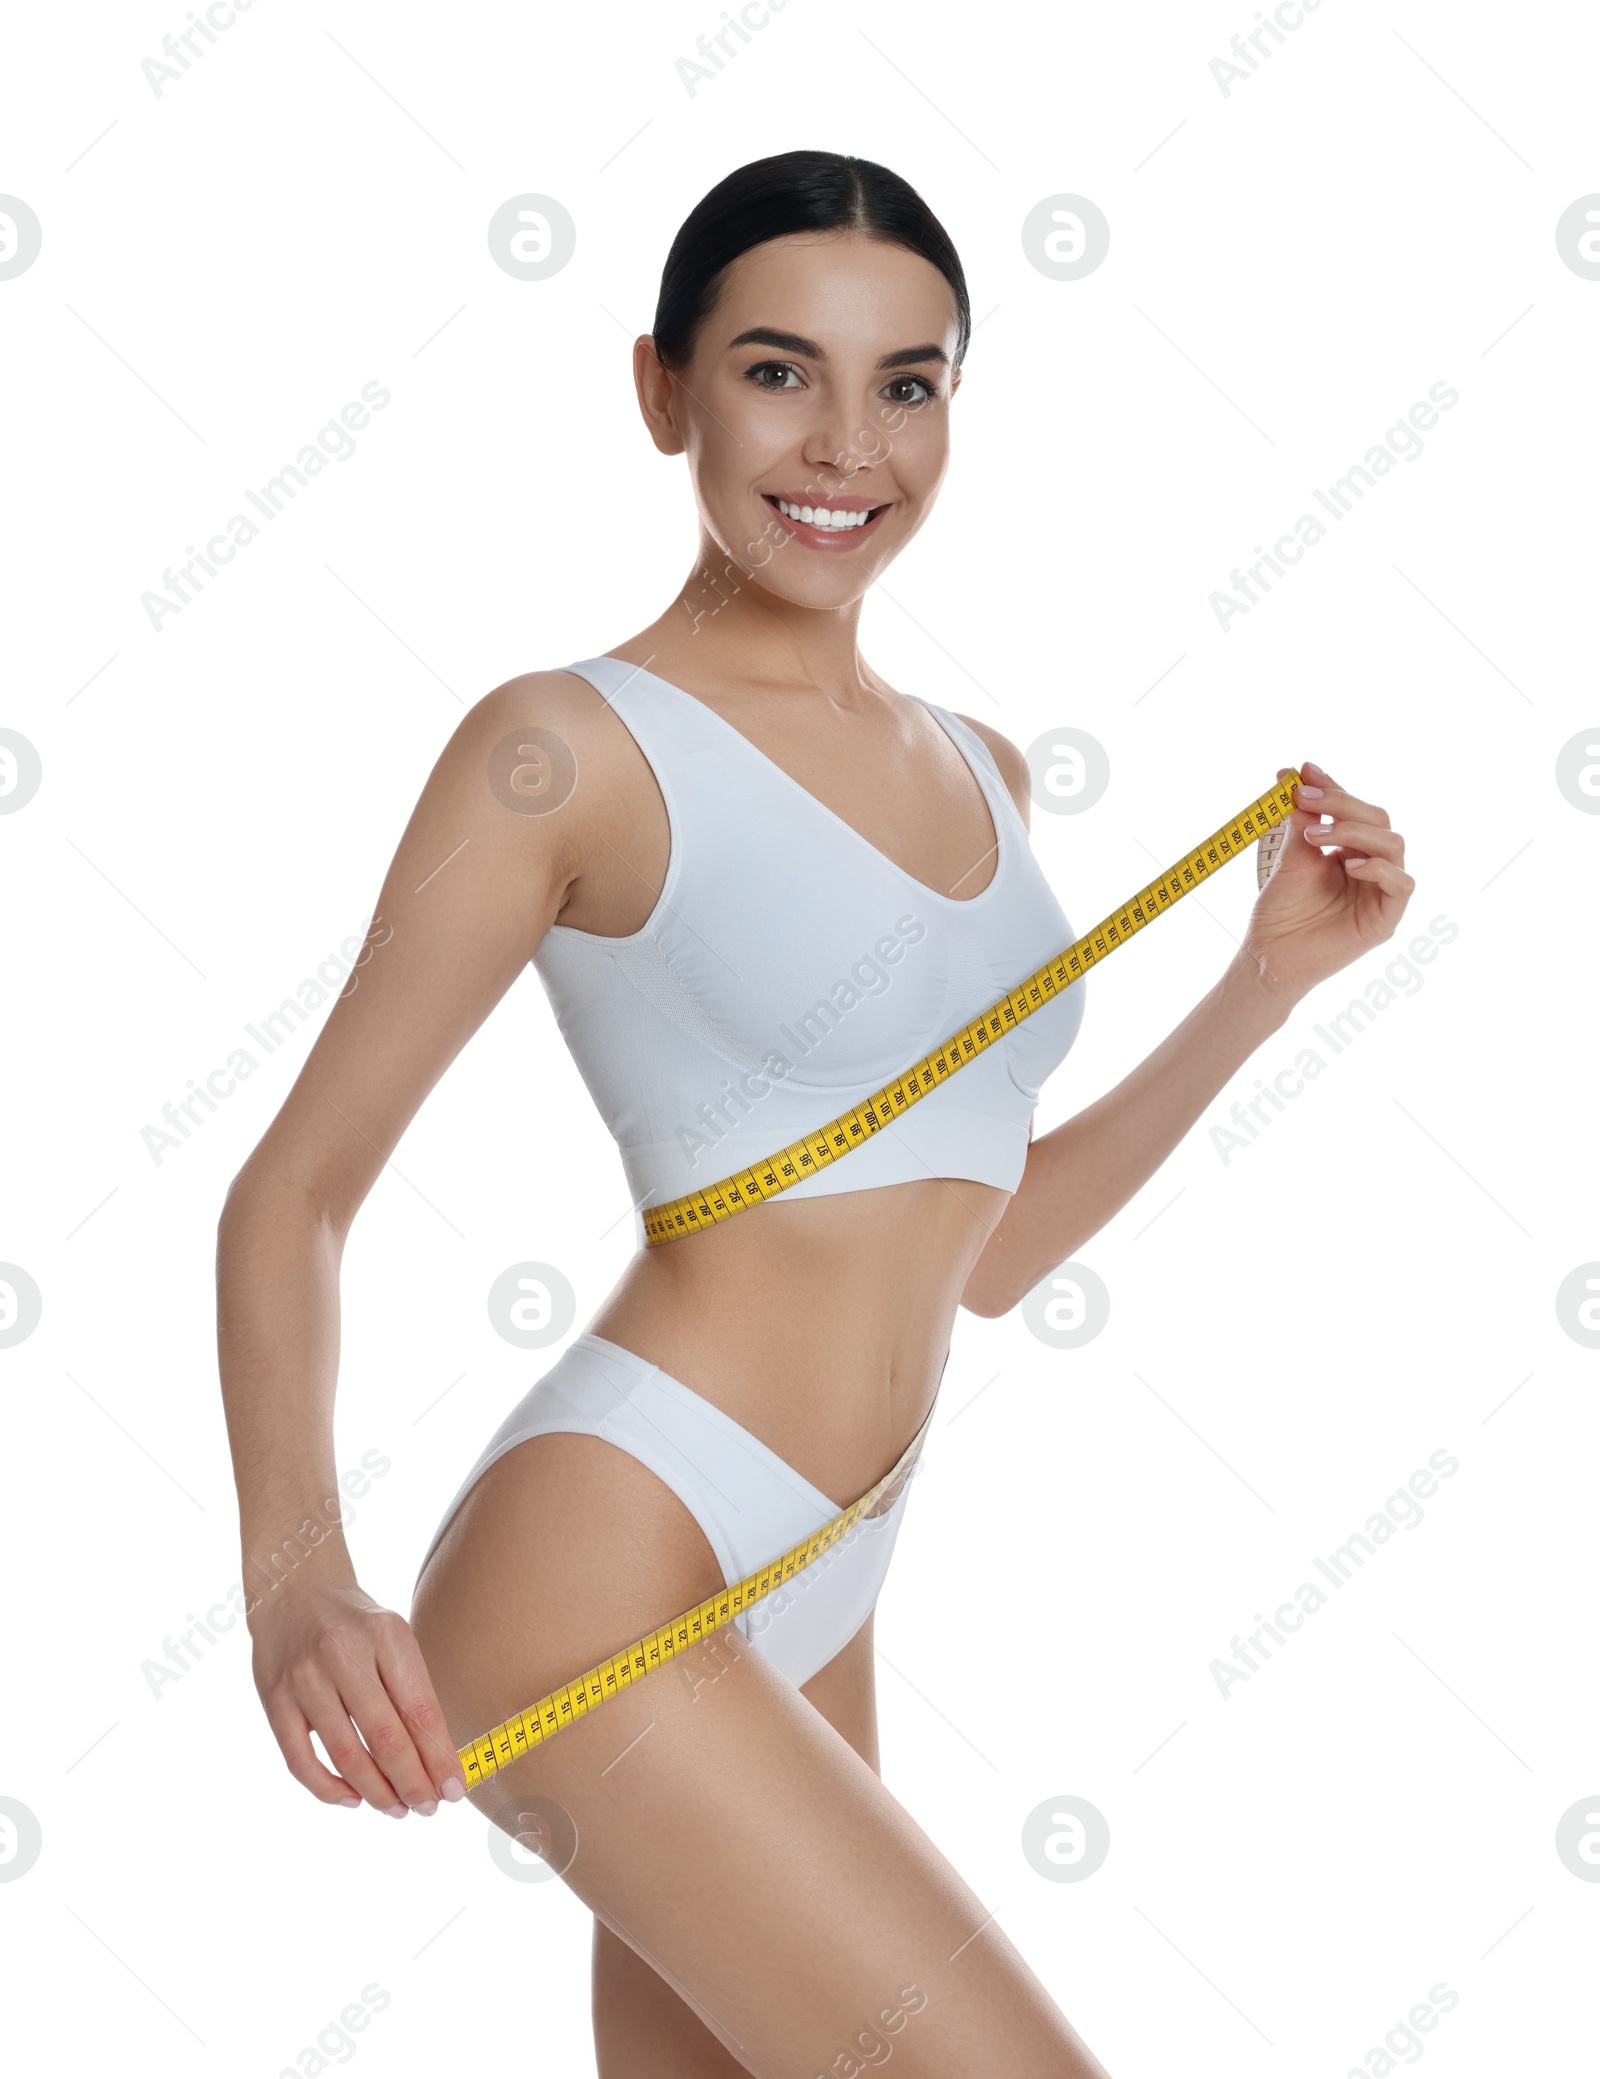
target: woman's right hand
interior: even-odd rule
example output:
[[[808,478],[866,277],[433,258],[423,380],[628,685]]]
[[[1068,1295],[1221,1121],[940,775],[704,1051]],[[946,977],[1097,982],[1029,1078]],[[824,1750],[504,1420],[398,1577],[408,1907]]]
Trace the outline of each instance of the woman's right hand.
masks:
[[[270,1725],[292,1775],[322,1802],[354,1807],[363,1802],[400,1819],[411,1809],[431,1817],[441,1797],[452,1802],[466,1796],[460,1763],[411,1626],[397,1613],[383,1608],[353,1582],[343,1585],[286,1584],[287,1594],[275,1588],[250,1612],[254,1679]],[[313,1730],[339,1773],[325,1767],[311,1744]]]

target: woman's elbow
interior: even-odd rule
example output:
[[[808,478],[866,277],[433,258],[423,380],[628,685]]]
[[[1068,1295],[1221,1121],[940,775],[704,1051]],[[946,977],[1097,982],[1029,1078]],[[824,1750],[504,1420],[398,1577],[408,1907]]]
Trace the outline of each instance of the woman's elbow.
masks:
[[[260,1234],[264,1223],[277,1228],[285,1222],[332,1231],[343,1243],[356,1207],[339,1204],[331,1192],[282,1169],[267,1159],[258,1148],[231,1179],[217,1216],[218,1246],[224,1246],[230,1236]]]
[[[972,1269],[961,1292],[959,1303],[966,1310],[982,1318],[997,1318],[1012,1310],[1021,1295],[1011,1292],[995,1274],[993,1268],[982,1257]]]

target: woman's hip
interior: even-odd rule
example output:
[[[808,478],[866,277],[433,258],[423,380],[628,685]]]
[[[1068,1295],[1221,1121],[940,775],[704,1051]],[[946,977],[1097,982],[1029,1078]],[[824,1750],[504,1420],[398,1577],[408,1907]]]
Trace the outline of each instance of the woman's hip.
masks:
[[[732,1586],[817,1533],[859,1496],[835,1501],[731,1415],[650,1361],[590,1332],[578,1336],[505,1417],[456,1492],[425,1554],[419,1581],[463,1505],[491,1469],[541,1436],[567,1435],[601,1438],[645,1467],[676,1497],[710,1547],[723,1586]],[[741,1633],[798,1686],[841,1650],[871,1612],[885,1579],[928,1424],[904,1445],[896,1477],[874,1508],[832,1545],[735,1620]],[[617,1531],[630,1533],[629,1481],[618,1469]],[[676,1606],[655,1613],[659,1624],[680,1613]],[[604,1458],[595,1476],[604,1487]]]

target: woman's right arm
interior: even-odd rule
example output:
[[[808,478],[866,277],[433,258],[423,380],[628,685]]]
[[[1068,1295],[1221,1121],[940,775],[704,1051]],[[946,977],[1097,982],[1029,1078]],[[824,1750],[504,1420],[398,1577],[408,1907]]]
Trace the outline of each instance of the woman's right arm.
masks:
[[[425,785],[382,885],[367,943],[280,1111],[230,1186],[217,1231],[219,1370],[239,1504],[243,1568],[256,1687],[292,1775],[324,1803],[367,1803],[398,1815],[464,1794],[455,1751],[409,1624],[360,1590],[341,1528],[332,1421],[339,1348],[339,1273],[342,1250],[356,1212],[429,1090],[531,958],[575,883],[593,835],[609,745],[596,746],[593,690],[558,671],[516,678],[479,701],[456,729]],[[531,747],[518,791],[506,793],[517,733],[553,730],[594,779],[550,812],[537,812],[538,747]],[[310,1742],[313,1729],[339,1773],[324,1768]]]

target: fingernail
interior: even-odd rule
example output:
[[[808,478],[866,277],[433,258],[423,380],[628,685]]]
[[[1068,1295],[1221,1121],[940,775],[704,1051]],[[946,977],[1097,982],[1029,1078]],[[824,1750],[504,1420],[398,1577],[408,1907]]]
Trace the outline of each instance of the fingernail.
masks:
[[[348,1795],[338,1800],[339,1804],[346,1808],[359,1808],[364,1801],[357,1795]]]
[[[444,1798],[452,1802],[461,1800],[465,1795],[465,1787],[463,1781],[458,1777],[450,1777],[442,1787],[442,1794]]]
[[[421,1802],[413,1808],[420,1816],[432,1816],[437,1809],[437,1800],[428,1799]]]
[[[1319,787],[1302,783],[1297,791],[1303,799],[1318,799],[1322,798],[1324,790]]]
[[[408,1808],[402,1803],[398,1803],[387,1809],[387,1815],[402,1820],[408,1813]]]

